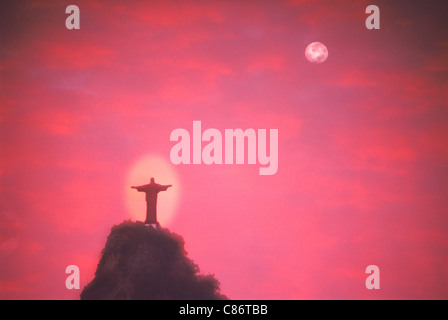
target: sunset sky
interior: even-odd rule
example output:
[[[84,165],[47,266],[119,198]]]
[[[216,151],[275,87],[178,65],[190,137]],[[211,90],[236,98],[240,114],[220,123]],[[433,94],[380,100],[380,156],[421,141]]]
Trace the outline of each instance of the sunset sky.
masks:
[[[93,278],[99,256],[112,226],[126,220],[144,220],[145,197],[129,187],[155,177],[157,183],[174,185],[159,195],[159,217],[162,225],[183,237],[189,257],[199,265],[202,274],[213,273],[220,282],[222,293],[233,299],[448,299],[448,7],[445,1],[326,0],[250,1],[86,1],[6,1],[0,3],[0,299],[79,299],[80,291],[65,288],[65,266],[78,265],[81,271],[81,289]],[[170,133],[180,127],[191,132],[194,120],[202,121],[202,129],[278,129],[278,173],[265,176],[259,174],[259,165],[172,165]],[[329,56],[324,63],[314,64],[305,59],[304,49],[315,40],[327,45]],[[367,265],[376,265],[380,268],[381,289],[368,291],[365,285]],[[367,30],[365,8],[372,3],[380,7],[380,30]],[[80,30],[67,30],[65,7],[75,3],[80,9]]]

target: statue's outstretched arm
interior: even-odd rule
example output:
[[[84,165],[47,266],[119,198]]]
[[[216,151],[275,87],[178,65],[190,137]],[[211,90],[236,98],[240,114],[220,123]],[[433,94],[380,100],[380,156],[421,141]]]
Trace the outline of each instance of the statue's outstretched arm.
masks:
[[[151,184],[145,184],[147,185],[135,186],[131,186],[131,188],[139,189],[146,188],[151,186]]]

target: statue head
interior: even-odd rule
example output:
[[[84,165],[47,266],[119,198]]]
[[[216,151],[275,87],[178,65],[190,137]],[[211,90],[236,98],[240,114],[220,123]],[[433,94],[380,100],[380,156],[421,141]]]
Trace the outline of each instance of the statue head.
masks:
[[[155,184],[155,181],[153,177],[150,179],[150,183],[152,184]]]

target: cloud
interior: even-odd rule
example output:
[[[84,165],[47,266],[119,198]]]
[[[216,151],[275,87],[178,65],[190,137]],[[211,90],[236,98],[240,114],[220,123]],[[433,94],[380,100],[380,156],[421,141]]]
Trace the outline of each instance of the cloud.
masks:
[[[184,246],[184,241],[180,236],[170,232],[166,229],[155,229],[138,222],[125,222],[112,228],[97,268],[94,279],[86,286],[81,294],[81,300],[109,300],[133,299],[137,300],[156,299],[185,299],[189,300],[202,299],[210,300],[215,299],[225,299],[226,297],[220,293],[219,282],[211,275],[200,275],[198,266],[188,258]]]

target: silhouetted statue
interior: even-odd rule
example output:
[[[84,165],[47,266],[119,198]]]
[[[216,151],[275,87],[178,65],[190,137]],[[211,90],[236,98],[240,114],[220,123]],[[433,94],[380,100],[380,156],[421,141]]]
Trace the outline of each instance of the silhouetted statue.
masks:
[[[157,205],[157,196],[158,192],[162,191],[166,191],[166,190],[173,185],[162,185],[155,183],[154,178],[151,178],[150,183],[145,185],[139,186],[132,186],[131,188],[137,189],[137,191],[146,193],[147,210],[146,215],[146,219],[145,224],[153,224],[160,225],[157,221],[156,207]]]

